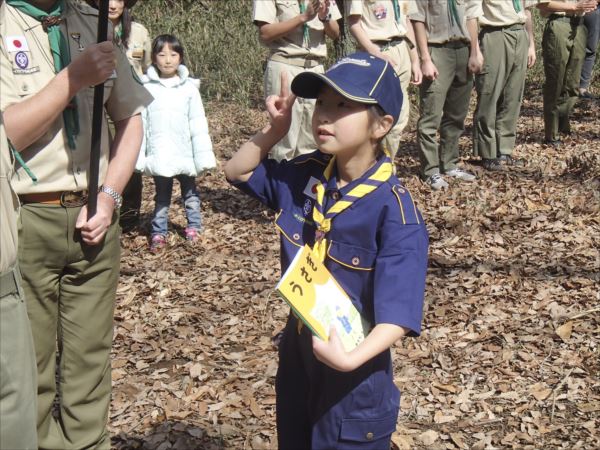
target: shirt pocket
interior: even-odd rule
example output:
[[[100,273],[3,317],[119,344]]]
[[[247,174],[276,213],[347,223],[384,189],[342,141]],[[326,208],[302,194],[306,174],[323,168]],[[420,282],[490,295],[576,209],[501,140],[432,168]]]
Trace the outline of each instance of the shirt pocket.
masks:
[[[314,242],[315,227],[306,221],[306,220],[300,213],[286,210],[280,210],[275,219],[275,225],[285,239],[290,243],[298,247],[302,247],[306,244],[312,246]]]
[[[297,0],[275,0],[277,17],[280,22],[288,20],[297,16],[300,12],[299,5]]]
[[[397,414],[388,414],[384,416],[370,419],[343,419],[341,424],[340,433],[340,441],[352,442],[361,444],[360,448],[371,449],[377,449],[384,448],[383,444],[387,442],[396,428]]]
[[[359,271],[372,271],[374,268],[376,257],[376,251],[371,250],[345,243],[333,241],[331,241],[327,251],[328,257],[337,263],[345,267]]]

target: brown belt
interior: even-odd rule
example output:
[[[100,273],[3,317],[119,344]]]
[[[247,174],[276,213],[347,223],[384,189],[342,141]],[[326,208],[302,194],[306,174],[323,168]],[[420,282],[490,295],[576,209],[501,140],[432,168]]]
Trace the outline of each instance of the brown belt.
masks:
[[[280,62],[299,67],[306,68],[306,69],[315,67],[323,64],[323,60],[319,58],[319,59],[300,57],[285,57],[281,55],[277,54],[273,54],[268,58],[276,62]]]
[[[87,202],[88,194],[87,190],[83,191],[64,191],[41,193],[35,193],[18,195],[22,204],[36,203],[56,205],[60,205],[64,207],[79,207],[85,205]]]

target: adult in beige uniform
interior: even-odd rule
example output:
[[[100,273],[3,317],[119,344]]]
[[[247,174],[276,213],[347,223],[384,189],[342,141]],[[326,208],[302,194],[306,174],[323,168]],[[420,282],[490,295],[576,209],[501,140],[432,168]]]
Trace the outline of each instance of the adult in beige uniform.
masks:
[[[253,22],[258,27],[260,41],[270,50],[264,76],[264,96],[279,95],[282,71],[288,73],[287,81],[290,86],[294,76],[305,71],[324,73],[323,64],[327,55],[326,36],[332,39],[337,39],[339,35],[339,26],[337,21],[342,17],[334,0],[253,0]],[[278,160],[291,159],[302,154],[314,151],[316,147],[312,133],[312,116],[315,100],[298,98],[293,106],[291,126],[287,136],[271,149],[270,157]]]
[[[400,80],[404,100],[402,105],[402,109],[397,123],[384,139],[384,144],[390,152],[393,159],[399,148],[401,133],[408,123],[409,118],[410,102],[408,98],[408,87],[412,79],[413,83],[417,85],[421,83],[422,78],[418,55],[415,45],[414,31],[409,16],[417,12],[415,0],[345,0],[346,12],[350,31],[361,48],[373,55],[388,61],[393,65]]]
[[[32,326],[38,368],[38,442],[41,449],[110,448],[110,441],[106,429],[111,386],[110,361],[115,293],[119,274],[119,229],[116,221],[121,192],[133,169],[142,140],[142,123],[139,113],[152,97],[134,78],[126,56],[109,42],[96,45],[97,11],[73,0],[6,0],[0,7],[0,34],[2,38],[0,57],[0,106],[4,113],[6,132],[16,149],[20,151],[27,169],[39,180],[34,185],[24,166],[18,165],[11,181],[22,203],[19,227],[19,259],[28,311]],[[85,204],[90,152],[93,86],[105,81],[105,109],[114,122],[116,131],[113,143],[109,147],[107,121],[103,120],[98,202],[96,214],[88,221]],[[59,353],[59,381],[55,381],[57,341]],[[51,413],[57,392],[59,401],[57,419]],[[116,68],[116,78],[107,80]]]
[[[535,46],[532,26],[531,13],[528,9],[538,2],[537,0],[470,0],[467,24],[471,38],[471,51],[469,66],[476,75],[475,83],[478,97],[474,120],[473,153],[482,157],[483,168],[491,171],[502,170],[502,166],[522,165],[522,161],[511,158],[516,140],[516,127],[519,116],[527,68],[535,63]]]
[[[469,51],[469,36],[466,25],[467,16],[465,3],[459,0],[422,0],[417,2],[417,12],[409,16],[412,21],[420,56],[423,81],[420,87],[420,116],[417,127],[417,135],[421,164],[421,176],[432,189],[436,190],[449,187],[443,176],[465,181],[473,181],[476,176],[458,167],[459,157],[458,140],[464,129],[464,123],[468,110],[473,82],[468,69]],[[440,141],[439,146],[435,137],[439,129]]]
[[[17,218],[19,202],[10,184],[10,178],[13,171],[13,165],[1,113],[0,115],[0,449],[37,449],[36,426],[36,367],[32,336],[21,284],[21,277],[17,262]]]
[[[576,0],[550,1],[546,0],[538,5],[542,15],[548,19],[544,31],[542,43],[542,51],[544,63],[545,81],[543,87],[545,143],[555,147],[560,145],[560,133],[568,135],[571,131],[569,118],[579,94],[579,81],[584,60],[587,37],[587,29],[584,24],[583,17],[586,13],[593,12],[597,5],[597,0]]]

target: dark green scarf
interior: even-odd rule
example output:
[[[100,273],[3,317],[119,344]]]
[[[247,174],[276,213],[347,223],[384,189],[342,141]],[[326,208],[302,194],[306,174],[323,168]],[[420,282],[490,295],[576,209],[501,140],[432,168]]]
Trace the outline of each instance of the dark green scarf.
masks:
[[[521,12],[522,8],[521,1],[519,0],[512,0],[514,9],[517,13]]]
[[[65,0],[57,0],[54,5],[49,11],[45,11],[34,6],[28,2],[23,0],[7,0],[7,4],[15,8],[25,14],[41,22],[45,32],[47,32],[53,58],[55,71],[57,73],[70,64],[71,60],[69,47],[67,41],[60,28],[61,16],[65,8]],[[71,102],[63,112],[63,116],[69,145],[71,149],[76,149],[75,138],[79,133],[79,125],[76,101],[74,97]]]
[[[458,26],[460,26],[460,20],[457,7],[456,0],[448,0],[448,7],[451,23],[452,24]]]

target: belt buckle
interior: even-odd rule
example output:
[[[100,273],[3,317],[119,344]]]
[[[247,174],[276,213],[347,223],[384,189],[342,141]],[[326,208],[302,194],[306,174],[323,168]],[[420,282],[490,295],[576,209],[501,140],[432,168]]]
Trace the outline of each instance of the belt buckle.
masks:
[[[86,204],[88,196],[86,191],[66,191],[61,194],[60,201],[61,206],[69,208],[82,206]]]

